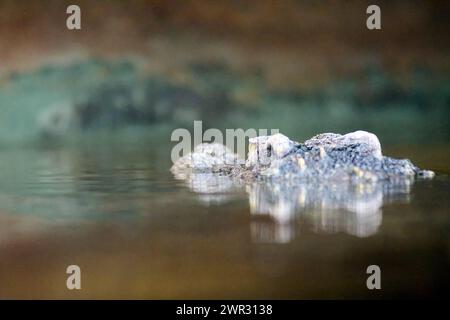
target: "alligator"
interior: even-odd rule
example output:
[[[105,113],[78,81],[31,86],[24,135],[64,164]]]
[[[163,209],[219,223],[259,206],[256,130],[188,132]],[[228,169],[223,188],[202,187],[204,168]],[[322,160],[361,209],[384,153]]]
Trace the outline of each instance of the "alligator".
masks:
[[[301,144],[281,134],[257,137],[249,139],[249,149],[247,159],[243,159],[223,145],[218,143],[200,144],[190,153],[177,160],[171,169],[176,179],[184,181],[188,188],[198,194],[200,202],[206,205],[221,205],[241,198],[244,190],[248,198],[250,211],[254,220],[252,224],[252,236],[257,241],[267,241],[284,243],[290,241],[294,233],[291,221],[296,220],[300,213],[309,220],[316,230],[327,232],[342,232],[359,237],[367,237],[376,233],[382,221],[382,206],[387,203],[399,201],[409,201],[409,195],[414,179],[431,179],[434,175],[433,171],[419,169],[408,160],[398,160],[382,155],[381,145],[376,135],[363,131],[357,131],[343,135],[331,133],[319,134]],[[269,215],[275,224],[268,224],[256,217],[262,215]]]
[[[356,131],[344,135],[333,133],[324,133],[317,135],[302,143],[297,142],[280,133],[268,136],[260,136],[249,139],[248,155],[245,161],[224,145],[216,143],[205,143],[197,145],[192,152],[180,158],[173,164],[171,171],[178,176],[193,173],[209,173],[226,176],[247,182],[262,181],[298,181],[303,183],[307,181],[337,181],[370,182],[386,180],[423,178],[430,179],[435,175],[433,171],[420,169],[407,159],[396,159],[382,155],[381,145],[378,138],[375,134],[364,131]]]

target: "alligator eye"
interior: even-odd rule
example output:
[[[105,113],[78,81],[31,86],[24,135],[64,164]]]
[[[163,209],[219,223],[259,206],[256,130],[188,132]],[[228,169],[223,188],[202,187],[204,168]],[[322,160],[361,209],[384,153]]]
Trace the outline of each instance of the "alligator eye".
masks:
[[[270,158],[272,154],[272,146],[270,145],[268,145],[267,150],[267,157],[269,157]]]

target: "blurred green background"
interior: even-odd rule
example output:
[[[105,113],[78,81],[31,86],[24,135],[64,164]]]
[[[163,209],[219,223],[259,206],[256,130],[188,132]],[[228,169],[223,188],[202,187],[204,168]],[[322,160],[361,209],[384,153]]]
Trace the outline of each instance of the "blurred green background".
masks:
[[[1,0],[0,8],[0,144],[17,145],[41,143],[66,143],[83,140],[105,142],[104,137],[121,132],[118,136],[136,135],[170,143],[168,137],[173,128],[184,127],[192,129],[193,120],[204,120],[204,128],[276,128],[300,141],[320,132],[346,132],[359,129],[375,132],[385,144],[446,144],[449,140],[450,88],[448,31],[450,23],[446,17],[449,8],[448,1],[377,1],[381,9],[382,29],[371,31],[366,28],[366,11],[369,1],[210,1],[78,1],[82,14],[82,30],[68,31],[65,24],[68,1],[45,0],[21,2]]]

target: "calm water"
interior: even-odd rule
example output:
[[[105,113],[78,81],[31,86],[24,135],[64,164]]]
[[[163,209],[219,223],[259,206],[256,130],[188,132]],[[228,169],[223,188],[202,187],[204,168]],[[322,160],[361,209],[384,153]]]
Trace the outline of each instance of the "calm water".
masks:
[[[448,295],[450,262],[450,165],[449,146],[387,148],[386,154],[409,158],[422,167],[438,171],[435,180],[371,185],[256,185],[239,186],[226,179],[208,176],[173,177],[170,171],[170,147],[143,147],[120,144],[104,146],[5,149],[0,152],[0,298],[308,298],[411,297],[437,295]],[[366,289],[366,267],[372,264],[380,265],[382,272],[382,291],[374,292]],[[66,267],[72,264],[80,265],[82,272],[82,290],[75,292],[66,289]]]

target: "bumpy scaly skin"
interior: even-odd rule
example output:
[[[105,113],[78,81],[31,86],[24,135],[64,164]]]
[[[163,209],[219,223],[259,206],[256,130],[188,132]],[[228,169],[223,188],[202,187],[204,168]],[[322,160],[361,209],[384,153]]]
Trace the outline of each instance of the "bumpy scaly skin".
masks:
[[[242,178],[248,181],[263,179],[278,180],[335,180],[372,181],[401,178],[412,178],[416,177],[431,178],[435,175],[432,171],[422,170],[415,166],[408,160],[400,160],[387,157],[382,155],[380,142],[375,135],[364,131],[357,131],[344,135],[329,133],[320,134],[302,143],[296,142],[281,134],[253,138],[249,140],[249,151],[247,160],[244,165],[239,157],[224,146],[217,144],[202,144],[196,147],[194,152],[179,159],[172,168],[173,173],[188,172],[212,172]]]

